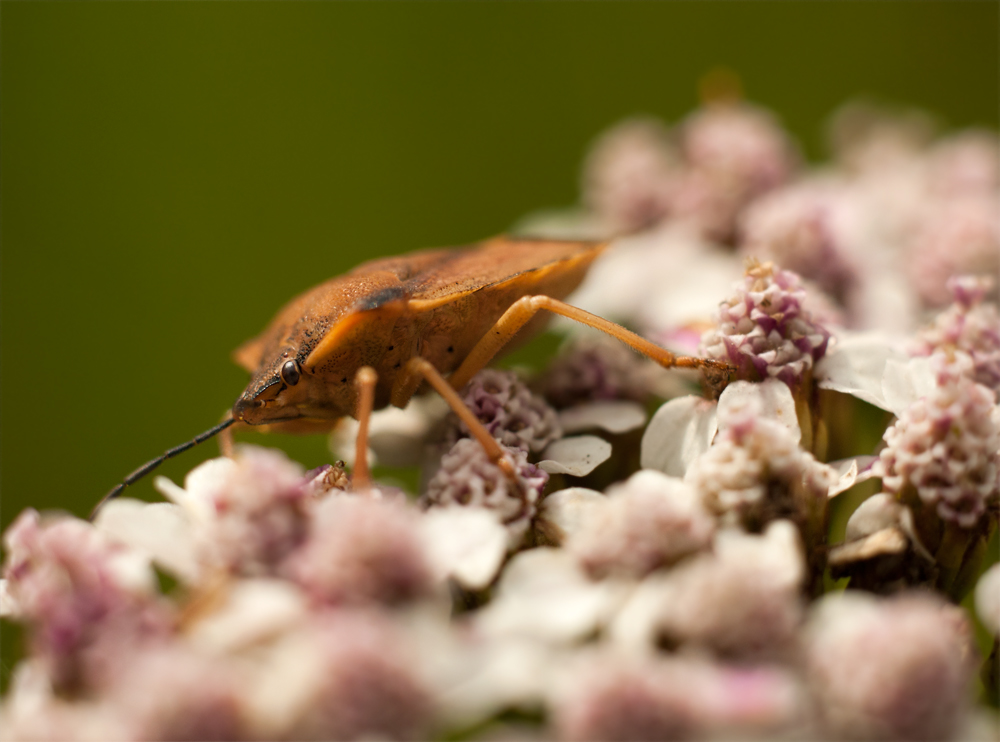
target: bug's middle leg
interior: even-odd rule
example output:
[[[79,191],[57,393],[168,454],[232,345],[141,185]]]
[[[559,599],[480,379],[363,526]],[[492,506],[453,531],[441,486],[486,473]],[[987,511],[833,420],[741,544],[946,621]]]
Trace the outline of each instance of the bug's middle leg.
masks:
[[[520,486],[514,466],[498,443],[466,404],[453,387],[427,359],[420,357],[414,357],[409,360],[404,368],[405,373],[400,375],[392,392],[392,403],[404,406],[419,384],[424,379],[443,397],[450,407],[466,425],[472,435],[482,446],[491,462],[500,468],[508,480]]]
[[[459,367],[448,379],[452,387],[459,390],[466,385],[474,375],[484,368],[507,342],[540,310],[546,310],[600,330],[624,343],[637,352],[653,360],[665,368],[676,367],[697,368],[703,373],[711,386],[720,390],[728,380],[731,368],[725,363],[699,358],[676,355],[615,323],[581,309],[544,295],[524,296],[513,303],[494,325],[478,342]]]

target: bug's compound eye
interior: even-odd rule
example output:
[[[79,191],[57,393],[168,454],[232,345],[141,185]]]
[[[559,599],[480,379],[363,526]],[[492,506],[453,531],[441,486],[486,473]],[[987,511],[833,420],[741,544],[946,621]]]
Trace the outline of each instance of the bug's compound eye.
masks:
[[[300,371],[298,362],[294,359],[286,362],[282,365],[280,373],[283,382],[289,386],[294,386],[300,381]]]

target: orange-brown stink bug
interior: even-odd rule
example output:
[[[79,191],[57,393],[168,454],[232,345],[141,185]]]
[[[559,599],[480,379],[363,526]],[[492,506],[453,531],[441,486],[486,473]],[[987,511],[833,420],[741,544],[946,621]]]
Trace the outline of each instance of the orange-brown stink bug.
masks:
[[[562,299],[577,287],[606,243],[498,238],[465,248],[425,250],[398,257],[372,260],[301,295],[284,307],[262,334],[236,350],[234,359],[252,374],[251,381],[223,422],[143,465],[112,490],[101,503],[115,497],[162,462],[236,424],[290,432],[327,432],[342,416],[354,416],[361,422],[354,485],[368,480],[365,458],[367,422],[372,410],[392,404],[403,408],[425,380],[449,402],[496,463],[512,474],[500,448],[456,393],[516,335],[525,336],[541,328],[545,318],[535,314],[542,308],[602,330],[666,367],[679,366],[701,369],[711,386],[719,387],[728,379],[729,367],[723,363],[675,355],[616,324],[564,303]]]

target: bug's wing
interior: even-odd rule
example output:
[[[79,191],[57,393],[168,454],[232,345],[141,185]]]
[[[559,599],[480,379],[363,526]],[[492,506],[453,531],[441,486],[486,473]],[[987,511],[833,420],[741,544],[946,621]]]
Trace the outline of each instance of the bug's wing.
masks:
[[[500,237],[468,248],[424,250],[396,257],[378,259],[362,264],[348,274],[332,279],[296,298],[282,309],[265,331],[236,350],[233,355],[235,361],[252,373],[260,373],[263,366],[285,347],[297,348],[300,359],[314,364],[338,344],[340,332],[361,318],[354,315],[397,301],[406,301],[411,311],[423,311],[457,299],[461,296],[530,274],[538,277],[553,272],[568,271],[580,275],[604,246],[597,243],[520,239]],[[524,280],[524,290],[546,289],[545,284],[534,287],[535,281]]]
[[[442,259],[427,266],[408,281],[406,286],[413,308],[420,309],[451,300],[466,293],[486,288],[532,273],[554,269],[559,264],[569,265],[574,263],[589,264],[605,246],[605,243],[525,239],[499,237],[469,249],[455,250]]]
[[[401,256],[377,259],[361,264],[347,274],[333,278],[297,297],[282,308],[264,331],[237,348],[232,355],[235,362],[251,373],[258,371],[265,359],[277,349],[290,342],[297,344],[305,343],[310,348],[345,315],[358,308],[372,308],[392,298],[407,298],[409,294],[406,287],[407,282],[453,254],[455,250],[443,249],[430,249]],[[301,332],[313,333],[310,340],[296,337]]]

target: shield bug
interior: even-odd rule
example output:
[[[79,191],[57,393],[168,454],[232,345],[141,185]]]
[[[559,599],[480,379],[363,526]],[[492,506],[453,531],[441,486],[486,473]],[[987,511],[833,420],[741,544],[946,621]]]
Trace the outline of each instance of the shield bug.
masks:
[[[394,405],[403,408],[424,381],[443,395],[497,464],[513,476],[500,448],[456,393],[510,341],[525,338],[544,324],[543,309],[600,329],[664,366],[699,368],[711,386],[719,388],[728,380],[729,366],[715,361],[677,356],[616,324],[561,301],[578,286],[606,243],[525,239],[500,237],[470,247],[428,250],[367,262],[342,276],[327,281],[289,302],[261,334],[236,350],[233,359],[251,373],[251,381],[222,422],[192,440],[171,449],[131,473],[102,500],[102,505],[166,460],[234,425],[301,433],[329,431],[344,415],[360,420],[355,485],[369,481],[365,460],[367,422],[372,410]]]

